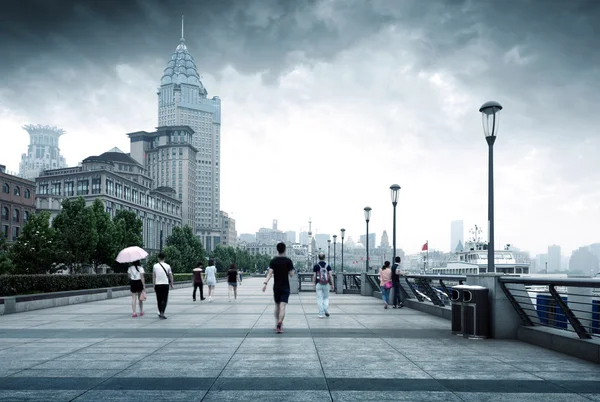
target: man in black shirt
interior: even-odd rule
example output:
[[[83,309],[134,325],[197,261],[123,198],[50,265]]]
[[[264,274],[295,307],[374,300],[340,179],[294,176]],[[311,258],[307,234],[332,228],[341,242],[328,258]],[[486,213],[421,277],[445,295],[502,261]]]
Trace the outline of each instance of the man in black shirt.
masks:
[[[289,276],[294,276],[294,267],[292,261],[285,256],[286,246],[284,243],[277,243],[277,250],[279,255],[271,260],[265,283],[262,291],[265,292],[269,281],[272,276],[274,277],[273,289],[275,305],[275,317],[277,321],[276,332],[279,333],[283,333],[282,324],[285,316],[286,304],[288,303],[290,292]]]
[[[400,267],[401,257],[395,257],[395,262],[392,267],[392,281],[394,294],[393,295],[393,308],[399,308],[403,307],[403,304],[400,287],[400,275],[401,277]]]

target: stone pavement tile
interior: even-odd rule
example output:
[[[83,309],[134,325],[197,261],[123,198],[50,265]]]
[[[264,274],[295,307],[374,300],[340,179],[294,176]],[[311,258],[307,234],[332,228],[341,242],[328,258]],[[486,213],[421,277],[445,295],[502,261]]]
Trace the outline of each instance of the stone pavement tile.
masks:
[[[43,402],[55,401],[66,402],[71,401],[83,392],[80,390],[56,390],[52,391],[46,390],[12,390],[8,391],[4,390],[0,390],[0,401],[20,401]]]
[[[220,376],[223,378],[261,378],[270,377],[276,375],[280,377],[309,378],[324,378],[324,374],[321,368],[315,368],[309,369],[302,367],[298,368],[279,367],[271,369],[239,368],[233,369],[225,368]]]
[[[142,354],[141,353],[123,354],[116,354],[108,353],[104,354],[98,353],[99,354],[85,353],[76,352],[71,354],[65,355],[54,360],[55,361],[76,361],[81,363],[79,364],[86,364],[86,362],[93,361],[101,362],[102,361],[121,362],[119,361],[128,362],[126,361],[133,362],[138,361],[147,355],[146,353]]]
[[[600,393],[593,393],[595,394],[587,393],[583,393],[580,395],[594,401],[600,401]]]
[[[98,361],[62,360],[53,360],[34,366],[38,369],[60,369],[75,370],[79,368],[95,369],[99,370],[103,369],[122,370],[129,367],[139,359],[131,359],[127,361]]]
[[[291,391],[282,390],[284,391],[209,391],[204,398],[203,402],[229,401],[236,402],[249,401],[272,402],[330,402],[331,398],[328,391],[315,391],[311,390]]]
[[[550,382],[570,391],[576,393],[589,393],[600,394],[600,380],[593,381],[575,380],[552,380]]]
[[[70,378],[76,377],[91,378],[106,378],[111,377],[117,374],[122,370],[118,369],[89,369],[85,364],[80,367],[75,369],[36,369],[38,368],[24,370],[14,374],[12,377],[25,377]]]
[[[391,378],[387,376],[383,370],[381,372],[382,376],[364,377],[355,377],[327,376],[327,382],[331,392],[338,391],[373,391],[377,392],[390,391],[428,391],[449,392],[439,382],[429,377],[401,377]]]
[[[0,378],[2,377],[6,377],[19,372],[22,369],[10,369],[3,366],[0,366]]]
[[[346,379],[354,381],[358,379],[368,379],[368,382],[375,380],[404,379],[433,379],[430,375],[423,371],[418,369],[409,369],[397,368],[396,366],[390,367],[380,367],[376,369],[369,369],[351,368],[347,369],[343,368],[324,368],[325,375],[328,380],[333,379]]]
[[[208,390],[215,380],[215,377],[198,376],[192,377],[188,377],[180,376],[176,377],[160,376],[159,372],[153,377],[141,377],[137,378],[115,377],[109,379],[103,382],[96,387],[97,390],[109,390],[113,391],[122,390],[142,390],[149,391],[153,390],[166,391],[170,391],[174,393],[181,391],[185,391],[198,390],[196,391]]]
[[[554,371],[547,372],[545,371],[536,371],[531,373],[545,380],[551,381],[560,380],[564,380],[569,381],[573,380],[584,381],[600,381],[600,375],[596,372],[576,372],[568,371],[570,372]],[[540,370],[544,370],[544,366],[540,366]]]
[[[396,401],[419,402],[459,402],[462,400],[450,392],[430,391],[331,391],[333,402],[352,402],[373,401],[377,402],[382,401]]]
[[[6,369],[13,370],[20,370],[34,367],[49,361],[45,359],[43,360],[21,360],[17,358],[16,359],[6,360],[2,360],[1,366]]]
[[[296,370],[321,370],[321,364],[317,356],[313,355],[293,354],[283,356],[275,354],[270,355],[258,354],[235,354],[225,368],[229,370],[252,369],[260,370],[268,369],[274,372]]]
[[[202,390],[175,391],[169,390],[170,391],[154,390],[150,391],[142,390],[120,390],[116,391],[110,390],[90,390],[72,401],[77,402],[95,401],[116,402],[143,401],[184,402],[200,402],[206,394],[206,391]]]
[[[510,364],[519,369],[526,371],[534,372],[541,370],[548,372],[554,371],[559,372],[593,372],[597,373],[600,379],[600,365],[582,360],[578,361],[556,361],[543,363],[523,361],[519,362],[513,362]]]
[[[456,394],[464,401],[469,402],[520,402],[524,401],[531,402],[577,402],[590,401],[587,399],[582,396],[570,393],[502,393],[468,392],[461,392]]]
[[[522,371],[512,371],[508,372],[504,371],[489,371],[467,370],[446,370],[444,371],[430,370],[425,371],[432,377],[436,379],[455,380],[513,380],[520,380],[543,381],[541,378],[533,374],[521,372]]]
[[[90,347],[78,350],[77,349],[77,353],[88,354],[149,354],[156,351],[160,348],[152,345],[144,346],[120,347],[114,347],[110,345],[106,345],[102,346],[96,345]]]
[[[508,364],[500,362],[493,362],[489,361],[480,362],[472,361],[467,358],[463,359],[456,359],[455,361],[425,362],[415,362],[415,364],[425,371],[433,371],[456,370],[476,372],[488,371],[501,372],[507,372],[511,371],[518,372],[519,370]]]
[[[531,380],[508,380],[496,379],[492,380],[472,379],[438,379],[437,381],[447,389],[452,392],[462,392],[505,393],[509,392],[514,393],[532,393],[536,394],[543,393],[551,394],[568,392],[565,388],[547,381]]]
[[[23,361],[31,360],[40,361],[53,360],[51,359],[59,358],[68,354],[64,352],[60,353],[41,351],[35,351],[23,350],[15,351],[11,350],[9,351],[0,351],[0,362],[9,361],[15,359]]]

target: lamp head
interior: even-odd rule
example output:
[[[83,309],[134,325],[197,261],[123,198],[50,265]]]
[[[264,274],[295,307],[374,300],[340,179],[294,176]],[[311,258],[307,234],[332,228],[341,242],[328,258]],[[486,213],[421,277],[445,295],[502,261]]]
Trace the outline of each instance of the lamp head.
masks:
[[[372,208],[368,206],[364,208],[364,213],[365,219],[368,223],[370,221],[371,213]]]
[[[482,120],[484,133],[486,137],[496,137],[498,131],[499,125],[498,112],[504,108],[496,101],[490,101],[483,104],[479,109],[482,115]]]
[[[399,195],[399,190],[402,188],[397,184],[392,184],[394,185],[390,186],[392,202],[394,206],[397,204]]]

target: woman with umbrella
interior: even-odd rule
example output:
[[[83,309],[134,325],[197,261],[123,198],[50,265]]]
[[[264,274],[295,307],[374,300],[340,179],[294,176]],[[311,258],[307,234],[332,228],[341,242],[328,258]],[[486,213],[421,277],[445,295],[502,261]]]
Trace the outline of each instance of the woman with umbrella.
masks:
[[[139,316],[144,316],[143,307],[143,301],[146,301],[145,287],[144,268],[140,265],[140,260],[144,258],[148,255],[144,250],[139,247],[128,247],[120,252],[116,260],[121,263],[133,263],[127,270],[130,281],[130,290],[132,294],[132,318],[138,317],[136,310],[137,301],[139,302],[140,312]]]

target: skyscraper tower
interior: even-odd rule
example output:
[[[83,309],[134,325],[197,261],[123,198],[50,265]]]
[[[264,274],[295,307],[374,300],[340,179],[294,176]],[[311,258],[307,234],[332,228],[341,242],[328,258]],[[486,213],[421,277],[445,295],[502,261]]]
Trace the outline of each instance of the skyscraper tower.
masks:
[[[180,42],[164,70],[158,90],[158,127],[169,126],[189,126],[194,130],[193,141],[193,146],[198,150],[196,158],[196,218],[196,233],[207,250],[213,250],[216,245],[220,243],[221,232],[219,215],[220,209],[220,140],[221,118],[221,101],[219,97],[215,96],[209,99],[207,90],[202,83],[194,59],[188,51],[184,37],[184,27],[182,18],[182,29]]]
[[[30,142],[27,153],[22,154],[21,161],[19,165],[19,176],[27,179],[32,180],[40,176],[41,172],[46,169],[55,169],[67,167],[65,158],[60,155],[59,142],[59,137],[66,133],[65,131],[56,127],[44,125],[26,125],[22,127],[30,134]]]

